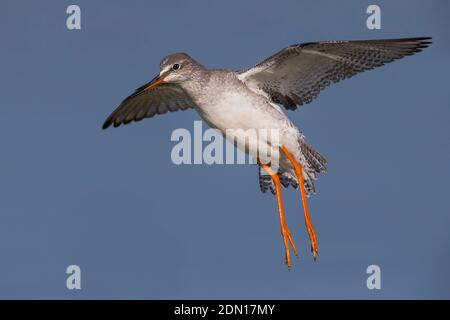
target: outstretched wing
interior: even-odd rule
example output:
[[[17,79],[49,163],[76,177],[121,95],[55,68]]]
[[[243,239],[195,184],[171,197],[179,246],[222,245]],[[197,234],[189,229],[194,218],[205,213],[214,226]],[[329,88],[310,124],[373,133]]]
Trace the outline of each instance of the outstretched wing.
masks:
[[[149,89],[149,87],[152,82],[150,82],[138,88],[133,94],[126,98],[106,120],[103,125],[103,129],[108,128],[112,123],[115,128],[123,124],[127,124],[132,121],[139,121],[145,118],[152,117],[157,114],[163,114],[169,111],[185,110],[194,107],[194,103],[184,89],[177,85],[168,83],[164,83]]]
[[[253,90],[265,92],[275,103],[279,103],[288,109],[294,110],[299,106],[311,102],[319,93],[323,89],[331,84],[350,77],[356,74],[385,64],[420,51],[431,43],[431,38],[415,38],[376,40],[348,41],[335,41],[308,43],[293,45],[282,50],[253,67],[239,72],[239,78]]]

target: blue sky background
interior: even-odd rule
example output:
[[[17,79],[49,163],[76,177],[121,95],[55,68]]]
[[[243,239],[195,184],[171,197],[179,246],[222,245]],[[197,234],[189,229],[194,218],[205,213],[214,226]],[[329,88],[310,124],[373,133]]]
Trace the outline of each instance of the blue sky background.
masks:
[[[82,31],[68,31],[65,26],[67,1],[3,1],[0,12],[0,121],[0,298],[139,298],[262,298],[266,299],[341,298],[450,298],[450,169],[450,115],[448,75],[450,71],[449,5],[448,1],[298,1],[75,1],[82,9]],[[207,165],[175,166],[170,160],[170,133],[177,128],[193,129],[193,121],[200,118],[193,110],[158,117],[116,129],[101,131],[101,124],[122,99],[157,73],[160,59],[172,52],[185,51],[208,67],[240,68],[250,66],[285,46],[295,43],[322,40],[391,38],[432,35],[434,44],[422,53],[342,82],[325,90],[314,103],[287,115],[299,126],[313,146],[329,160],[329,172],[317,180],[317,194],[308,201],[320,244],[317,263],[312,261],[298,193],[291,189],[283,193],[287,220],[301,254],[290,272],[285,268],[275,197],[260,192],[255,166]],[[67,291],[65,268],[72,263],[82,267],[82,291]],[[382,10],[382,30],[371,31],[365,27],[367,5],[378,4]],[[365,268],[373,263],[382,267],[382,290],[367,290]]]

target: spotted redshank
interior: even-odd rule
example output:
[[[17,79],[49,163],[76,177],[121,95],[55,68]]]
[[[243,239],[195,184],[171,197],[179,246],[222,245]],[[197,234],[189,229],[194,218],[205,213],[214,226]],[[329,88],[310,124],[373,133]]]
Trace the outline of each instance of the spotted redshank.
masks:
[[[331,84],[420,51],[431,43],[431,37],[378,40],[316,42],[293,45],[285,48],[249,69],[237,71],[213,69],[207,69],[185,53],[178,53],[167,56],[160,62],[160,74],[126,98],[106,120],[103,125],[104,130],[111,125],[115,127],[168,112],[194,108],[202,119],[225,136],[228,129],[278,130],[279,136],[276,143],[262,135],[236,145],[256,159],[259,165],[259,182],[262,193],[269,190],[276,196],[282,237],[285,251],[285,262],[289,269],[291,265],[290,246],[296,256],[297,250],[285,219],[281,196],[281,186],[299,188],[306,227],[310,239],[312,253],[315,261],[318,253],[317,241],[307,208],[307,196],[314,192],[314,184],[317,174],[326,170],[326,160],[306,142],[304,135],[286,116],[280,105],[289,110],[294,110],[316,98],[320,91]],[[258,151],[263,146],[274,154],[279,154],[279,163],[274,169],[269,158],[262,158]]]

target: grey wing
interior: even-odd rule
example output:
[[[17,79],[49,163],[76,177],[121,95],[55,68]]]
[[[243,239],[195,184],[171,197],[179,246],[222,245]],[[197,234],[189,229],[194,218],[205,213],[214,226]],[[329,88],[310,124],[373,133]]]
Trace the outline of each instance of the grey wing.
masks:
[[[179,86],[174,84],[165,83],[147,90],[149,83],[139,88],[131,95],[124,100],[122,102],[111,114],[106,120],[101,128],[106,129],[112,124],[115,128],[123,124],[127,124],[132,121],[139,121],[145,118],[152,117],[157,114],[163,114],[169,111],[185,110],[194,107],[194,103],[186,91]]]
[[[294,110],[299,106],[311,102],[323,89],[331,84],[350,77],[358,73],[375,68],[409,55],[419,52],[430,44],[431,37],[415,38],[376,40],[317,42],[293,45],[282,50],[253,67],[239,72],[239,78],[253,90],[265,92],[275,103],[279,103],[288,109]]]

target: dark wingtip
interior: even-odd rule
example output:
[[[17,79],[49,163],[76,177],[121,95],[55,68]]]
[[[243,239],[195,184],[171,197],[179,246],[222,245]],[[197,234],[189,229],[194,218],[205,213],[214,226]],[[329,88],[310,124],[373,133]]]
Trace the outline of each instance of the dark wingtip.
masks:
[[[113,123],[109,120],[111,119],[108,119],[103,123],[102,128],[104,130],[106,129]]]
[[[432,37],[422,37],[418,38],[413,39],[417,41],[420,43],[420,44],[425,46],[425,47],[431,44],[432,44]]]
[[[420,47],[426,47],[431,44],[432,44],[432,37],[418,37],[416,38],[407,38],[404,40],[409,41],[413,41],[418,43]]]
[[[433,38],[431,37],[426,36],[424,37],[418,37],[410,38],[406,38],[404,39],[409,39],[415,41],[421,41],[430,40]]]

